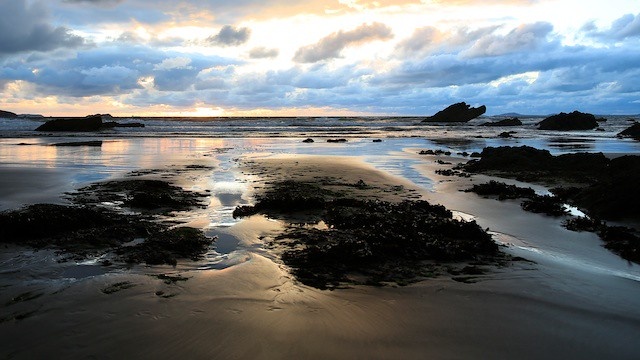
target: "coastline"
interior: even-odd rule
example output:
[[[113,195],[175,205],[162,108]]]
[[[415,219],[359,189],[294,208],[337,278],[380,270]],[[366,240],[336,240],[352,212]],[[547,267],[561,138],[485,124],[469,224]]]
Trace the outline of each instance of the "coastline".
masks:
[[[496,268],[471,283],[455,282],[447,275],[400,287],[355,286],[326,292],[299,284],[260,238],[283,228],[280,222],[257,216],[217,230],[238,240],[238,247],[200,263],[148,267],[143,265],[73,280],[62,277],[52,281],[34,280],[29,273],[2,271],[2,284],[0,335],[4,340],[3,355],[24,359],[53,352],[69,358],[97,357],[188,356],[194,358],[280,358],[284,356],[311,358],[425,358],[475,358],[490,355],[496,358],[606,358],[637,358],[634,339],[640,337],[640,280],[594,269],[598,267],[623,271],[625,262],[601,247],[592,234],[571,233],[559,226],[559,221],[523,212],[516,204],[486,199],[458,191],[469,184],[469,179],[438,176],[434,170],[442,168],[437,159],[455,162],[460,158],[426,157],[408,150],[391,158],[414,158],[413,169],[434,182],[431,190],[417,186],[404,177],[382,171],[358,157],[246,154],[227,163],[186,152],[173,161],[184,165],[207,160],[216,164],[212,171],[194,175],[178,174],[175,179],[185,186],[212,186],[209,179],[230,164],[236,164],[230,171],[246,183],[247,188],[283,178],[314,179],[334,176],[349,184],[362,180],[376,188],[402,186],[402,195],[380,191],[370,195],[390,200],[421,197],[459,212],[459,216],[472,216],[482,226],[499,232],[494,237],[506,244],[505,251],[536,262],[516,262],[505,268]],[[245,191],[226,207],[252,199],[252,191]],[[34,298],[12,302],[27,292]],[[636,264],[626,273],[638,275]],[[238,162],[254,162],[247,167],[237,166]],[[163,274],[185,281],[159,278]],[[577,258],[557,256],[572,252]],[[133,286],[112,287],[122,282]],[[162,164],[145,163],[154,169]],[[557,249],[555,253],[534,250]],[[224,195],[213,190],[212,197]],[[34,256],[48,257],[45,251]],[[482,174],[471,180],[480,182]]]

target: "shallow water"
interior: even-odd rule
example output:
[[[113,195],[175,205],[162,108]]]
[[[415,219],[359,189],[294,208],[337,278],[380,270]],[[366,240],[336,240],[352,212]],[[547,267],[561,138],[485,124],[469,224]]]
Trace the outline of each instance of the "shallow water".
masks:
[[[640,142],[618,139],[614,135],[630,123],[626,117],[609,117],[609,121],[600,126],[606,131],[548,132],[535,130],[534,125],[541,118],[525,118],[523,127],[516,128],[516,138],[506,139],[496,138],[497,133],[514,128],[478,127],[479,123],[499,119],[490,117],[465,124],[444,126],[416,125],[416,119],[392,118],[323,118],[237,119],[209,121],[177,121],[134,119],[129,121],[144,121],[146,128],[129,128],[86,134],[42,134],[31,131],[40,122],[29,120],[0,120],[0,197],[0,210],[17,208],[23,205],[41,202],[65,203],[64,194],[97,181],[147,173],[174,181],[189,190],[210,192],[208,208],[175,214],[175,219],[203,229],[210,235],[220,237],[202,263],[193,265],[197,269],[220,269],[246,260],[242,244],[225,230],[239,222],[231,216],[235,206],[252,202],[248,184],[251,179],[239,169],[239,161],[248,156],[303,155],[353,156],[363,160],[376,168],[411,181],[428,193],[435,191],[436,181],[418,167],[431,160],[416,154],[422,149],[440,149],[453,152],[454,161],[465,161],[458,153],[480,151],[487,146],[516,146],[525,145],[546,149],[555,154],[583,151],[600,152],[613,156],[620,154],[640,154]],[[62,271],[62,277],[79,278],[101,274],[93,265],[76,264]],[[51,144],[102,139],[102,147],[56,147]],[[328,143],[326,138],[347,138],[346,143]],[[313,143],[302,143],[307,136],[316,139]],[[546,244],[535,244],[544,251]]]

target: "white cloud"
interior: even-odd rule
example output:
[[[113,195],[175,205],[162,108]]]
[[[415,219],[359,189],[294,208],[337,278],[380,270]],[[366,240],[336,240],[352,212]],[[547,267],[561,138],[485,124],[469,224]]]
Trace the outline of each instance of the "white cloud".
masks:
[[[161,63],[154,66],[154,70],[161,70],[184,69],[194,69],[190,65],[192,60],[187,57],[176,57],[164,59]]]
[[[298,49],[294,57],[294,62],[311,63],[339,57],[342,50],[346,47],[376,40],[386,40],[393,37],[391,28],[381,23],[373,23],[371,24],[364,24],[355,29],[348,31],[339,31],[331,34],[323,38],[315,44],[309,45]]]

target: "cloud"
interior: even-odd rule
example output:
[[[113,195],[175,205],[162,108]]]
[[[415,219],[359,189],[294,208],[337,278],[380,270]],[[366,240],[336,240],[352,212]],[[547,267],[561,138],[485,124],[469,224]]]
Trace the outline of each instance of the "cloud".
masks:
[[[482,36],[467,50],[462,54],[469,57],[498,56],[518,52],[534,51],[541,46],[548,45],[547,37],[553,30],[553,25],[545,22],[537,22],[537,23],[522,25],[512,30],[505,35],[501,35],[493,33]]]
[[[240,45],[247,42],[250,36],[251,30],[245,27],[237,28],[230,25],[224,25],[218,33],[218,34],[210,36],[207,40],[211,43],[224,46],[235,46]]]
[[[279,54],[279,50],[274,48],[258,47],[251,49],[249,53],[249,57],[253,59],[272,58],[277,57]]]
[[[548,36],[553,32],[553,26],[545,21],[531,24],[524,24],[511,30],[507,34],[502,34],[503,27],[496,25],[488,26],[472,30],[465,27],[456,28],[448,31],[442,31],[434,27],[426,27],[418,29],[408,38],[398,43],[397,48],[403,56],[434,54],[459,54],[468,57],[498,56],[525,51],[533,51],[542,46],[550,46],[560,44],[548,40]]]
[[[293,60],[297,62],[307,63],[311,63],[339,57],[342,50],[346,47],[376,40],[385,40],[393,37],[391,29],[384,24],[375,22],[371,24],[364,24],[354,30],[346,31],[339,31],[331,34],[323,38],[317,43],[303,47],[297,50]]]
[[[39,96],[51,96],[88,97],[98,95],[127,95],[141,87],[140,79],[151,79],[150,85],[161,91],[186,91],[198,82],[197,76],[202,69],[237,64],[236,60],[209,55],[179,53],[136,44],[116,43],[109,43],[77,53],[74,57],[36,56],[22,57],[0,63],[0,79],[11,81],[26,81],[34,85]]]
[[[175,57],[171,58],[164,59],[161,63],[154,66],[154,70],[158,70],[163,71],[177,69],[193,69],[189,64],[191,63],[191,59],[186,57]]]
[[[73,34],[70,30],[64,27],[55,27],[46,22],[49,16],[47,11],[42,4],[37,2],[30,4],[25,0],[0,1],[0,45],[0,54],[12,54],[31,51],[48,51],[60,48],[76,48],[85,44],[85,40],[81,37]]]
[[[640,37],[640,15],[626,14],[613,22],[608,30],[599,30],[593,22],[588,23],[583,26],[582,30],[592,37],[599,38],[617,40],[624,40],[630,38]]]

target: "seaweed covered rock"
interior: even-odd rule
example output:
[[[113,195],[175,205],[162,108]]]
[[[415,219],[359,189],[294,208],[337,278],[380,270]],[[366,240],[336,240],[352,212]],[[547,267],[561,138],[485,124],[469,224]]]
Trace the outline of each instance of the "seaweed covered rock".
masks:
[[[213,240],[203,234],[201,230],[189,227],[179,227],[155,232],[149,235],[143,243],[134,246],[121,248],[117,251],[125,261],[132,263],[145,263],[151,265],[167,264],[172,265],[177,265],[177,259],[183,259],[199,260],[208,249]]]
[[[467,122],[478,117],[486,112],[486,106],[484,105],[474,108],[464,102],[453,104],[431,116],[426,118],[421,122]]]
[[[617,135],[619,137],[623,138],[625,137],[632,138],[635,140],[640,140],[640,123],[634,123],[632,126],[624,130]]]
[[[179,258],[197,259],[206,252],[213,239],[205,236],[201,230],[190,228],[172,228],[142,216],[117,213],[113,211],[97,207],[56,205],[50,204],[36,204],[17,210],[0,212],[0,242],[8,243],[39,248],[50,247],[61,249],[67,253],[80,258],[93,254],[105,254],[113,251],[124,261],[136,263],[145,262],[149,264],[175,264]],[[132,246],[125,246],[130,242],[137,239],[145,239],[142,243]]]
[[[531,188],[524,188],[513,185],[508,185],[504,183],[492,180],[487,183],[479,184],[475,184],[469,189],[465,190],[465,192],[472,192],[482,196],[497,196],[499,200],[512,199],[527,198],[535,196],[535,191]]]
[[[522,147],[489,147],[484,149],[479,160],[470,161],[463,166],[464,171],[495,174],[520,180],[553,183],[568,181],[581,185],[554,189],[555,193],[561,198],[582,209],[593,216],[609,220],[629,218],[637,218],[640,214],[640,192],[637,187],[640,182],[640,156],[623,156],[610,160],[601,153],[578,153],[553,156],[547,151],[524,146]]]
[[[516,117],[514,118],[509,118],[494,122],[489,122],[481,124],[479,125],[482,126],[494,127],[515,126],[520,126],[524,124]]]
[[[45,204],[36,204],[17,210],[0,212],[0,239],[5,242],[38,247],[43,247],[49,245],[55,245],[66,249],[93,248],[116,246],[131,241],[135,238],[144,236],[158,229],[158,225],[152,222],[120,214],[100,208]]]
[[[127,207],[149,212],[158,212],[183,211],[198,207],[204,206],[203,199],[206,195],[184,190],[177,186],[172,185],[165,181],[158,180],[136,179],[127,179],[123,180],[116,180],[97,183],[80,189],[76,193],[72,194],[74,203],[85,204],[97,204],[105,202],[121,202]]]
[[[511,147],[506,147],[488,147],[483,149],[480,159],[469,162],[463,166],[464,170],[471,172],[489,172],[516,178],[520,180],[547,180],[568,179],[581,182],[592,182],[606,170],[610,161],[601,153],[587,153],[565,154],[553,157],[548,150],[542,150],[527,146]]]
[[[545,214],[547,215],[556,217],[565,215],[568,212],[565,208],[563,203],[557,198],[553,196],[547,195],[535,195],[522,202],[521,207],[526,211]]]
[[[326,229],[292,226],[273,240],[272,246],[282,249],[282,260],[291,267],[294,275],[303,283],[320,288],[332,287],[342,282],[348,282],[349,274],[357,273],[367,278],[366,283],[378,283],[382,281],[406,282],[424,277],[422,261],[467,261],[496,256],[500,251],[489,235],[475,223],[454,219],[452,213],[441,205],[432,205],[425,201],[405,201],[398,203],[379,201],[368,201],[345,197],[312,184],[288,181],[275,184],[260,197],[255,206],[238,208],[234,214],[239,216],[253,214],[257,212],[272,216],[277,215],[285,209],[313,210],[318,221],[322,221],[327,225]]]
[[[570,198],[573,203],[582,208],[586,209],[589,214],[598,217],[611,220],[629,218],[637,219],[640,215],[640,191],[639,187],[640,181],[640,157],[636,156],[623,156],[611,160],[609,166],[599,174],[598,181],[594,184],[584,188],[574,193]]]
[[[592,114],[584,113],[577,111],[570,113],[562,113],[550,116],[538,123],[538,128],[541,130],[587,130],[595,129],[599,126],[596,117]]]
[[[640,237],[637,231],[626,227],[616,226],[608,226],[603,228],[599,234],[601,238],[605,243],[605,247],[610,250],[619,254],[624,259],[638,263],[640,263]]]

